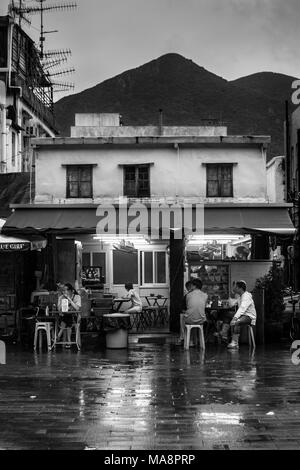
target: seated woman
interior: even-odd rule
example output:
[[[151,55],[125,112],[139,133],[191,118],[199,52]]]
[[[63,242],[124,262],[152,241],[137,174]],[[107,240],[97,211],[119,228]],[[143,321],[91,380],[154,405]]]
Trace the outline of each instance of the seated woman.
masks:
[[[129,314],[134,313],[141,313],[142,311],[142,302],[140,298],[138,293],[134,290],[133,285],[132,283],[126,283],[125,286],[126,291],[127,289],[127,293],[124,297],[124,298],[128,298],[130,299],[132,304],[131,307],[124,312],[125,313]]]
[[[57,341],[59,341],[63,333],[64,335],[64,341],[71,342],[71,330],[73,322],[73,316],[72,312],[80,311],[81,305],[81,298],[78,293],[70,283],[66,283],[64,286],[63,293],[58,300],[58,309],[61,313],[62,319],[60,325],[60,330],[57,337]],[[62,312],[62,304],[63,299],[67,299],[68,303],[68,312]],[[70,348],[70,344],[66,344],[65,347]]]

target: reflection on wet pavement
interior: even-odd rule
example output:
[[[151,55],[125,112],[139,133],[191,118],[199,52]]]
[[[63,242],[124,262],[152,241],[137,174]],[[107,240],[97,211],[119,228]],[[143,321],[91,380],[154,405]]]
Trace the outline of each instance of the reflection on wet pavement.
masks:
[[[102,350],[92,351],[58,350],[53,353],[24,351],[8,347],[6,365],[0,365],[0,449],[143,449],[147,450],[238,449],[300,449],[300,366],[292,365],[289,345],[279,345],[256,349],[253,355],[245,345],[238,351],[229,351],[220,346],[209,345],[205,353],[196,347],[185,352],[171,337],[165,344],[131,342],[127,350]]]

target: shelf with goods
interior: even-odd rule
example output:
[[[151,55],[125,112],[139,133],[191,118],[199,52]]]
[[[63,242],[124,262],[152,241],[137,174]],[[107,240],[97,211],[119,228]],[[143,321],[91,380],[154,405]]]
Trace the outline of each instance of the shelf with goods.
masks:
[[[202,262],[194,263],[190,264],[190,278],[198,278],[202,280],[203,286],[202,290],[208,294],[209,300],[217,296],[221,300],[228,299],[229,295],[230,275],[229,264],[213,263],[207,263],[207,260]]]

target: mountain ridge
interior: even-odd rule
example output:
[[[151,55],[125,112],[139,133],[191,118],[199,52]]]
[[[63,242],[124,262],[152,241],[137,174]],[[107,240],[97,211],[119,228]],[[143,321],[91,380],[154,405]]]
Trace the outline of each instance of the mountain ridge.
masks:
[[[229,134],[255,135],[271,135],[272,142],[270,148],[268,158],[277,155],[282,155],[284,151],[283,124],[285,117],[285,100],[289,100],[291,95],[291,84],[297,78],[274,72],[260,72],[229,81],[207,70],[193,61],[175,53],[169,53],[140,66],[123,72],[77,94],[67,96],[55,103],[55,112],[58,128],[62,135],[70,136],[70,126],[74,125],[75,113],[90,113],[112,112],[122,114],[123,125],[158,125],[158,110],[163,109],[164,125],[200,125],[203,119],[219,119],[227,124]],[[295,107],[291,104],[291,110]]]

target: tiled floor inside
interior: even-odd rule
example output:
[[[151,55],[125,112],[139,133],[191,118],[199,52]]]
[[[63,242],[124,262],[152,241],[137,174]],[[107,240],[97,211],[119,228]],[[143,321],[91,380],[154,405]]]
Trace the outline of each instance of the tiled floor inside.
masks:
[[[95,349],[82,351],[59,349],[50,353],[26,351],[17,346],[8,345],[6,365],[0,365],[0,449],[115,449],[138,450],[267,449],[300,449],[300,366],[293,365],[288,343],[257,348],[253,355],[246,344],[237,351],[229,351],[221,345],[208,345],[205,353],[196,347],[186,351],[177,343],[175,336],[165,334],[165,340],[155,341],[151,335],[130,335],[129,348],[123,350]]]

